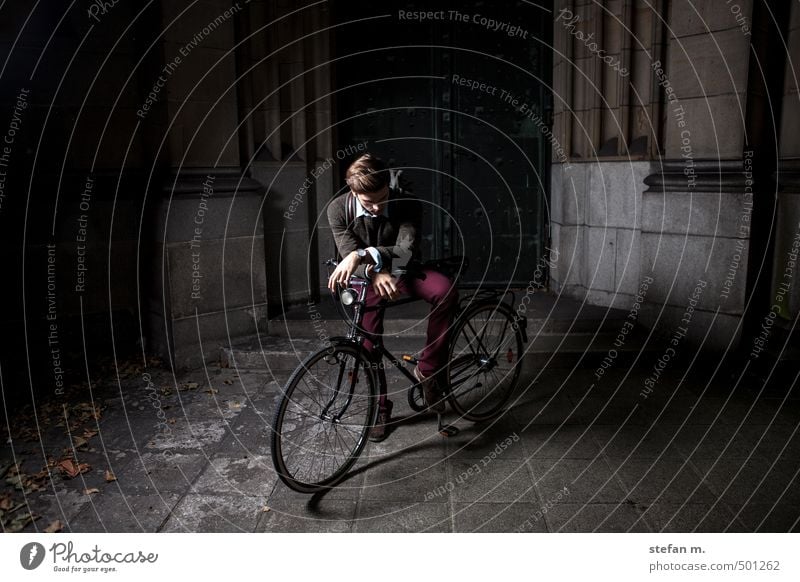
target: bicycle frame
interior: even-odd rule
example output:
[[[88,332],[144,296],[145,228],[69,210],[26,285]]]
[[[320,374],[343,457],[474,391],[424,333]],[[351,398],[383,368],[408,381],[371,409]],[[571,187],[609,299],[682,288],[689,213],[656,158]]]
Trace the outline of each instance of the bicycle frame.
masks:
[[[367,311],[375,311],[399,306],[405,304],[422,300],[416,297],[407,297],[388,303],[384,302],[372,307],[366,307],[365,302],[367,290],[370,283],[367,279],[354,278],[350,280],[351,286],[358,294],[357,300],[353,302],[354,312],[352,317],[348,317],[336,292],[332,292],[333,297],[342,318],[348,326],[348,334],[344,339],[355,344],[362,349],[366,335],[361,327],[363,313]],[[407,369],[400,360],[393,355],[377,338],[370,338],[373,344],[373,349],[380,359],[386,358],[393,365],[413,384],[418,384],[417,379]]]
[[[408,297],[389,302],[382,301],[377,305],[367,308],[365,301],[370,280],[351,276],[350,287],[338,291],[332,291],[333,299],[341,317],[349,327],[347,336],[341,339],[352,343],[362,349],[366,335],[361,327],[364,312],[391,308],[422,300],[416,297]],[[511,295],[509,308],[515,301],[515,293],[510,290],[503,291],[492,289],[483,289],[460,299],[454,322],[471,306],[486,303],[506,303],[505,296]],[[419,383],[398,358],[397,358],[376,338],[370,337],[375,354],[382,359],[386,358],[411,382],[412,388]],[[455,381],[451,376],[449,384],[444,387],[446,391],[452,390],[484,370],[487,365],[491,367],[500,353],[496,350],[487,361],[481,361],[480,366],[472,373]],[[353,302],[354,307],[353,316],[349,317],[344,309],[339,294],[350,288],[358,296]],[[522,334],[524,342],[527,342],[526,318],[514,314],[514,322]],[[470,326],[479,348],[484,353],[488,353],[479,334]],[[337,262],[330,258],[325,264],[329,266],[335,266]],[[464,359],[464,369],[469,367],[468,360]],[[416,363],[416,360],[403,358],[404,361]],[[384,382],[383,377],[379,375],[379,381]]]

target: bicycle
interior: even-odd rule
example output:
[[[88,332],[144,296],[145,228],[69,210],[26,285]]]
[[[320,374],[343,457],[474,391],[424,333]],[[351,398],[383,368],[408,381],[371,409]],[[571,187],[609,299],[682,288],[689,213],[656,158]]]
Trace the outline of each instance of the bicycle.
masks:
[[[280,479],[291,489],[304,493],[313,493],[335,486],[355,463],[366,445],[370,428],[375,424],[378,412],[379,382],[385,387],[384,360],[388,359],[412,383],[407,392],[408,404],[417,413],[427,410],[419,383],[404,364],[416,364],[416,358],[405,353],[400,360],[387,350],[379,338],[373,339],[375,358],[369,355],[363,345],[365,336],[359,325],[367,308],[364,304],[369,281],[352,276],[349,287],[332,292],[337,309],[349,328],[348,335],[330,338],[329,346],[308,356],[290,376],[274,415],[271,448],[273,463]],[[486,421],[499,416],[516,387],[521,368],[520,361],[527,338],[526,319],[513,311],[514,296],[512,291],[481,290],[460,300],[452,325],[443,389],[445,397],[453,409],[464,419],[476,422]],[[422,264],[452,274],[455,266],[460,274],[466,262],[461,256]],[[408,297],[389,302],[383,301],[373,309],[386,309],[421,300],[415,297]],[[444,425],[438,414],[439,430],[445,437],[457,433],[456,427]],[[412,268],[394,274],[418,277],[420,272]],[[329,260],[324,263],[334,268],[337,261]]]

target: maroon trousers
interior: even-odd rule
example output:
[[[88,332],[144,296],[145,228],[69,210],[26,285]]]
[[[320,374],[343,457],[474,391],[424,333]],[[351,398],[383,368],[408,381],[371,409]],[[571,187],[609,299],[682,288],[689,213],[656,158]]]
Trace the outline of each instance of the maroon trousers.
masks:
[[[447,364],[449,330],[458,302],[458,293],[452,281],[444,275],[434,270],[427,269],[423,271],[424,277],[403,277],[398,280],[397,287],[400,293],[423,299],[432,306],[428,318],[425,348],[418,359],[420,372],[427,378],[439,371]],[[367,310],[362,321],[362,328],[368,335],[382,336],[384,329],[384,309]],[[375,307],[381,300],[370,284],[365,300],[367,307]],[[382,406],[386,401],[385,382],[382,382],[380,401]],[[368,338],[363,345],[372,352],[373,344]]]

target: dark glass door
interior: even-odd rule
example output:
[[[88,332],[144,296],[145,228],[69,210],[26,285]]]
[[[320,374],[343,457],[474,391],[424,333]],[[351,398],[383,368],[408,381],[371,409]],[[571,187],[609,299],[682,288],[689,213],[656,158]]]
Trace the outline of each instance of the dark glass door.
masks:
[[[335,78],[338,145],[367,142],[367,148],[401,170],[413,193],[426,202],[424,254],[431,258],[463,253],[470,258],[470,268],[461,282],[477,285],[528,284],[547,243],[545,202],[550,145],[541,131],[549,125],[552,14],[550,3],[507,2],[500,6],[486,2],[338,2],[333,3],[336,26],[334,56],[338,58]]]

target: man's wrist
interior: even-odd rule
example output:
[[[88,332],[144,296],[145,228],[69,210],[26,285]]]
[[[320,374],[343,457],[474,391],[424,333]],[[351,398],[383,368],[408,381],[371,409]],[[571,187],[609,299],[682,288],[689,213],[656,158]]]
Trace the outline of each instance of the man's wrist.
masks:
[[[362,249],[357,249],[352,252],[355,254],[355,259],[359,264],[363,263],[365,259],[369,256],[369,254],[366,250]]]

